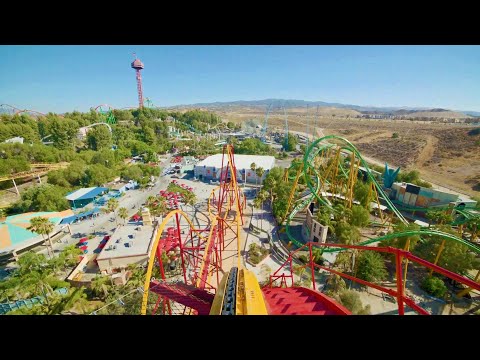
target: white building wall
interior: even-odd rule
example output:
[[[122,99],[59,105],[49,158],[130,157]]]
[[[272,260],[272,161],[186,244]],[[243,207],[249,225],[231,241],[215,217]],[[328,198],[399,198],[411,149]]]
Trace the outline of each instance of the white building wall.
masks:
[[[127,268],[129,264],[134,264],[145,265],[148,261],[149,258],[147,254],[142,255],[121,257],[115,258],[97,259],[97,261],[100,271],[105,274],[112,274],[114,269],[121,269]]]
[[[314,242],[325,243],[327,237],[328,231],[328,227],[320,224],[311,213],[309,207],[307,207],[306,219],[302,226],[302,235],[306,241],[310,241]],[[309,232],[305,231],[308,227]],[[308,238],[306,237],[308,233]]]
[[[219,168],[205,166],[195,166],[194,171],[194,176],[199,179],[201,174],[203,180],[219,180],[220,178],[221,172]],[[237,181],[241,183],[245,181],[244,175],[246,170],[247,177],[246,175],[246,182],[249,183],[254,184],[257,182],[259,185],[263,181],[268,174],[269,170],[266,170],[261,179],[257,177],[255,172],[250,169],[245,169],[245,171],[237,168]],[[223,167],[223,171],[227,171],[227,167]]]

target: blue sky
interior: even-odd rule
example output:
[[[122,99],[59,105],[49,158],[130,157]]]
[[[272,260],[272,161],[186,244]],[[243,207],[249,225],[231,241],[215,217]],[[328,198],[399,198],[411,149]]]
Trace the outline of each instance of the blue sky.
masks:
[[[0,102],[43,112],[87,111],[90,107],[105,103],[117,108],[137,105],[135,73],[130,67],[134,51],[146,66],[142,72],[144,96],[150,98],[156,106],[167,106],[205,102],[246,100],[258,100],[268,98],[315,100],[369,106],[440,107],[450,109],[480,111],[480,46],[238,46],[142,46],[134,45],[112,46],[38,46],[0,46]]]

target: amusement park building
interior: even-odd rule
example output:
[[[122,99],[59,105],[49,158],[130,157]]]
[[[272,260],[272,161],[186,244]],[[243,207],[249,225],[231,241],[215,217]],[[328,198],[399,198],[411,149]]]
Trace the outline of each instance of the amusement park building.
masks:
[[[154,240],[158,230],[158,222],[153,222],[152,224],[134,225],[131,224],[123,226],[118,226],[96,259],[100,270],[102,274],[111,274],[127,268],[129,264],[136,264],[143,265],[147,263]]]
[[[106,193],[110,189],[103,187],[90,187],[88,188],[82,188],[67,194],[66,198],[69,202],[72,209],[81,208],[93,202],[96,198],[101,196]]]
[[[302,229],[302,236],[305,241],[310,241],[324,243],[326,242],[327,235],[328,231],[328,227],[322,225],[316,220],[316,216],[318,212],[318,209],[315,209],[315,204],[312,202],[307,208],[306,220],[303,224]]]
[[[464,204],[465,208],[475,208],[476,201],[461,196],[461,195],[430,188],[421,187],[410,183],[394,183],[392,186],[392,193],[390,197],[406,205],[414,207],[429,207],[451,205],[452,207],[457,205]]]
[[[268,173],[275,165],[275,158],[272,156],[246,155],[234,155],[234,160],[237,171],[237,178],[239,182],[245,181],[250,183],[261,182],[257,177],[254,171],[251,170],[251,164],[255,163],[257,168],[262,167],[265,171],[262,180],[265,178]],[[194,172],[195,177],[201,180],[219,180],[220,178],[222,166],[222,154],[217,154],[208,157],[195,165]],[[228,163],[225,158],[223,165],[223,172],[228,168]]]

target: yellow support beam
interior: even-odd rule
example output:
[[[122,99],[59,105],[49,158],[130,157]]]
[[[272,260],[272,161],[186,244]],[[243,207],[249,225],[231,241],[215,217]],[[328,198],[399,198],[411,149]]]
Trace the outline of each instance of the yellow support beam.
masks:
[[[287,208],[285,214],[282,219],[281,223],[285,222],[284,221],[287,217],[289,213],[289,211],[298,183],[299,178],[303,172],[303,164],[301,164],[299,169],[298,169],[296,177],[292,186],[289,198],[287,205]]]
[[[227,285],[227,281],[230,273],[230,271],[226,273],[225,273],[221,280],[219,285],[218,285],[214,299],[211,308],[209,315],[221,315],[224,298],[225,293],[225,289]]]
[[[237,279],[236,308],[236,315],[269,315],[266,307],[264,298],[257,279],[251,271],[242,268],[239,272]]]
[[[152,247],[148,264],[144,286],[142,302],[141,307],[141,316],[146,314],[148,300],[149,288],[151,278],[156,255],[156,250],[164,229],[171,218],[176,214],[182,215],[189,224],[191,228],[194,228],[194,225],[184,212],[178,209],[168,213],[163,221],[159,227]],[[211,227],[215,226],[216,222],[216,218],[211,218]]]

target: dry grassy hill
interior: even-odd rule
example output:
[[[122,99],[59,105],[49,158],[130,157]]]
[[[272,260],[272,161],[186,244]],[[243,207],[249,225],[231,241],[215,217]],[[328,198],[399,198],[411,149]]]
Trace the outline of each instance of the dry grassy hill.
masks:
[[[354,119],[339,115],[343,110],[348,112],[354,110],[336,109],[329,115],[323,112],[316,118],[317,130],[317,136],[335,134],[346,138],[358,147],[363,154],[382,162],[388,161],[392,166],[400,166],[404,169],[418,169],[424,179],[469,195],[480,196],[480,134],[468,134],[473,128],[472,126],[437,123],[429,123],[406,120],[380,120]],[[240,122],[253,118],[262,123],[266,112],[250,109],[246,111],[238,108],[233,111],[223,110],[218,114],[228,121]],[[305,109],[287,109],[289,131],[305,132],[307,119]],[[273,112],[269,117],[268,126],[270,130],[283,131],[285,121],[282,110]],[[307,118],[311,127],[316,109],[311,109],[313,115]],[[393,133],[398,133],[398,138],[392,139]],[[433,114],[444,114],[447,112],[433,112]]]

